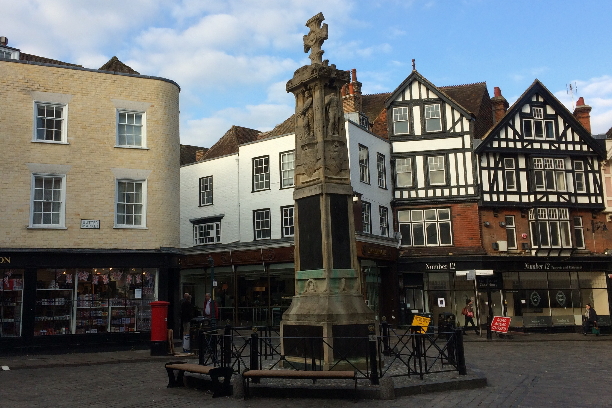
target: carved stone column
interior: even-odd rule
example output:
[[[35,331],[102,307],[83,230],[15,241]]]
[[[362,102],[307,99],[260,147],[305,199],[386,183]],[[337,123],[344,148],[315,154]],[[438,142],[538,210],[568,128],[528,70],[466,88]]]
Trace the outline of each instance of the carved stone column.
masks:
[[[334,352],[344,354],[353,347],[350,341],[341,337],[367,336],[374,322],[374,313],[366,306],[361,290],[360,275],[356,252],[354,219],[352,213],[352,199],[353,193],[350,181],[348,154],[340,89],[350,81],[349,72],[338,70],[333,64],[329,66],[327,61],[321,61],[320,38],[317,33],[327,38],[327,25],[317,28],[324,17],[320,14],[310,19],[307,25],[312,31],[305,38],[305,51],[307,39],[312,44],[318,44],[318,49],[312,48],[312,64],[299,68],[287,85],[287,91],[293,93],[296,99],[295,188],[294,192],[296,229],[295,242],[296,293],[289,308],[283,315],[281,330],[283,337],[283,353],[287,356],[302,357],[293,351],[295,344],[289,337],[321,337],[321,358],[327,367],[334,362]],[[333,344],[333,348],[322,346],[326,343]],[[355,360],[362,356],[354,355]]]

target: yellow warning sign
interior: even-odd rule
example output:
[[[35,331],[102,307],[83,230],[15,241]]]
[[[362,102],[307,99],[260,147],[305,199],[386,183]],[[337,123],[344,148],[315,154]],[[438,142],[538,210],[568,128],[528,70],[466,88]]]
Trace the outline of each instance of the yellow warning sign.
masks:
[[[430,324],[431,318],[417,315],[415,315],[412,322],[412,326],[420,326],[421,328],[420,333],[426,333],[427,331],[428,325]]]

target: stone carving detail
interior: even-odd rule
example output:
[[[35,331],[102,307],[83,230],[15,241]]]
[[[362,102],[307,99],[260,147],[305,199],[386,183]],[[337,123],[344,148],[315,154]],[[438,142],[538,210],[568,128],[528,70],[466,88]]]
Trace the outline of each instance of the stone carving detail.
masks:
[[[322,56],[324,52],[321,48],[323,43],[328,37],[328,25],[326,24],[321,25],[322,21],[325,19],[322,13],[318,13],[318,14],[309,19],[306,23],[306,27],[310,29],[309,33],[303,37],[304,43],[304,52],[312,51],[309,56],[312,64],[322,64],[327,65],[328,61],[322,61]]]
[[[325,97],[325,111],[327,123],[327,136],[328,138],[335,135],[339,135],[340,117],[342,113],[342,109],[339,103],[339,99],[336,94],[335,89],[331,89]]]
[[[304,294],[311,293],[316,293],[317,291],[317,286],[315,280],[311,278],[306,282],[306,286],[304,292]]]

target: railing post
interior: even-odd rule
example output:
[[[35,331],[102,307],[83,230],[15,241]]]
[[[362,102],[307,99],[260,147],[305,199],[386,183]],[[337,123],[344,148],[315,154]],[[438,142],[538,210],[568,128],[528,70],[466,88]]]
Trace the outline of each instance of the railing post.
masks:
[[[231,325],[225,325],[222,346],[222,362],[221,367],[231,367],[232,342],[231,335]]]
[[[250,365],[249,370],[259,370],[259,354],[258,356],[259,348],[259,341],[257,332],[255,327],[251,335],[250,360]],[[253,378],[251,382],[259,383],[259,378]]]
[[[379,378],[377,358],[377,341],[373,326],[370,326],[370,333],[368,339],[368,351],[370,363],[370,378],[371,384],[375,385],[379,385]]]
[[[455,344],[457,360],[457,365],[458,371],[460,375],[466,375],[467,371],[465,361],[464,349],[463,338],[463,334],[462,329],[456,329],[455,334],[456,344]]]
[[[204,345],[205,345],[204,331],[200,329],[198,331],[198,346],[199,352],[198,361],[199,365],[204,365],[204,357],[205,349]]]
[[[383,320],[381,326],[382,326],[383,346],[383,353],[385,356],[389,356],[391,354],[390,343],[389,327],[389,323],[387,322],[385,317],[383,317]]]

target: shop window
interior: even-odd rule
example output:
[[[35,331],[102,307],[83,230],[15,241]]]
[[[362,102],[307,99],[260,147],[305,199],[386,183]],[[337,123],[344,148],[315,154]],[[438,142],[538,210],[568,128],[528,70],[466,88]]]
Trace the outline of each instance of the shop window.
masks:
[[[21,337],[23,295],[23,277],[24,271],[21,269],[2,269],[0,272],[0,298],[0,338],[5,337]]]
[[[398,158],[395,160],[396,178],[396,187],[400,188],[405,187],[413,187],[413,179],[412,158]]]
[[[508,249],[517,249],[517,240],[516,235],[515,216],[505,216],[505,224],[506,231],[507,245]]]
[[[294,187],[294,151],[280,153],[281,187],[282,188]]]
[[[270,209],[253,210],[254,232],[255,240],[267,239],[271,239],[271,230]]]
[[[530,209],[529,214],[531,237],[531,244],[533,248],[572,248],[569,218],[569,211],[565,208],[538,208],[536,209]]]
[[[213,176],[206,176],[208,177],[203,177],[199,179],[199,206],[209,205],[213,204]]]
[[[360,181],[364,183],[368,184],[370,183],[369,164],[369,149],[363,145],[359,145],[359,161]]]
[[[39,269],[37,272],[36,299],[34,333],[35,336],[51,335],[63,335],[72,334],[73,304],[75,285],[75,279],[74,270],[54,269]]]
[[[398,218],[400,230],[402,238],[402,245],[409,246],[448,246],[452,245],[452,227],[451,222],[450,209],[427,209],[425,210],[414,210],[398,211]]]
[[[398,107],[393,109],[393,124],[394,134],[405,134],[409,133],[408,111],[408,107]]]
[[[378,187],[382,188],[386,188],[387,187],[386,180],[386,170],[385,155],[380,153],[377,153],[377,165],[378,183]]]
[[[259,191],[266,190],[270,189],[270,177],[269,160],[269,156],[261,156],[253,159],[252,163],[253,171],[253,192]]]
[[[371,204],[368,202],[362,201],[362,216],[363,232],[368,234],[372,232],[371,208]]]

